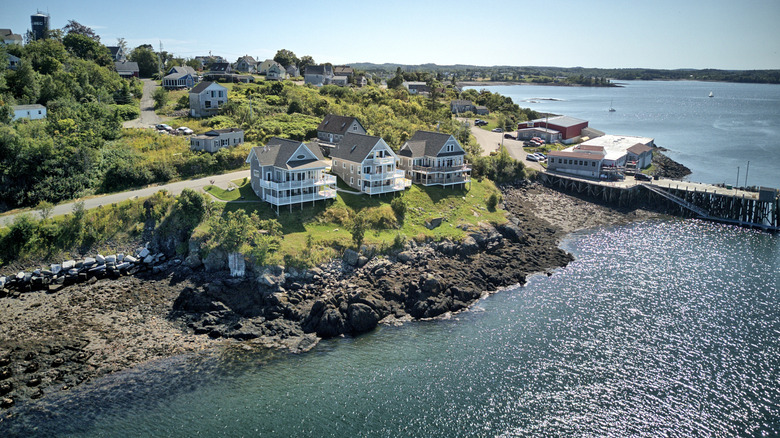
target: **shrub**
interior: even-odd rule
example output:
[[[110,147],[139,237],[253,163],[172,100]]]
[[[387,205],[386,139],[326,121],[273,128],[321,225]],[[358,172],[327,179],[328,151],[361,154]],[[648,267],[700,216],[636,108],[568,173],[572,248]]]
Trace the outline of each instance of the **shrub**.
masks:
[[[392,208],[387,205],[384,205],[368,209],[364,213],[365,220],[368,227],[372,229],[379,230],[397,228],[398,226],[398,222]]]
[[[489,210],[494,212],[497,206],[500,201],[500,197],[497,193],[493,192],[488,198],[486,201],[486,205]]]
[[[332,206],[324,211],[320,219],[320,222],[325,223],[333,223],[341,225],[345,225],[349,221],[350,213],[348,209],[344,207],[340,206]]]
[[[407,209],[407,205],[402,197],[397,197],[392,200],[390,205],[399,222],[403,222]]]
[[[357,249],[362,245],[364,239],[364,235],[367,227],[367,223],[365,215],[365,212],[361,211],[354,216],[353,216],[348,226],[349,228],[349,232],[351,233],[353,242]]]

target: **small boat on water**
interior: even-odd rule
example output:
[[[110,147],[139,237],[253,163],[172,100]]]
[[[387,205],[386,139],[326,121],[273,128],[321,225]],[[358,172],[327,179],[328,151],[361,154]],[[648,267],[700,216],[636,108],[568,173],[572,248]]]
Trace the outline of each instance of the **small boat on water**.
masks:
[[[708,97],[713,98],[714,96],[713,92],[712,91],[710,92]]]
[[[611,101],[610,106],[608,111],[610,112],[614,112],[616,111],[613,106],[613,101]]]

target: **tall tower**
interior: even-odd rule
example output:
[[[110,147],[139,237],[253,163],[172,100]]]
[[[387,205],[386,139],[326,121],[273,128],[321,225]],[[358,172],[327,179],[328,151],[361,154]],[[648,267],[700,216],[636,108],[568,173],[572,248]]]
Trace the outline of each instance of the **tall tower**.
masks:
[[[31,16],[31,21],[33,38],[34,40],[43,39],[46,33],[49,29],[49,15],[38,11],[37,13]]]

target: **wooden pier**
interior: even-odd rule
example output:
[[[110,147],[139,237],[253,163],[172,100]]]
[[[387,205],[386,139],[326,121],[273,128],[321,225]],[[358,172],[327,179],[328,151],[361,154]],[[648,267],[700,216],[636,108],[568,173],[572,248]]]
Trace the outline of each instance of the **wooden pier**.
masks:
[[[540,172],[539,177],[543,184],[556,189],[593,198],[618,207],[630,207],[644,205],[654,208],[660,208],[667,213],[684,217],[690,217],[776,232],[780,231],[780,198],[775,190],[769,189],[757,193],[696,183],[681,182],[666,180],[647,182],[637,181],[632,178],[617,182],[604,182],[551,172]]]

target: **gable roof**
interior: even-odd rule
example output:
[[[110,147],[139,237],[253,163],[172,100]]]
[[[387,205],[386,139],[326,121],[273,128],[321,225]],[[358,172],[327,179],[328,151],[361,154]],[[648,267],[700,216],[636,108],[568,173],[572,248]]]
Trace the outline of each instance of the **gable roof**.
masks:
[[[344,135],[355,120],[363,129],[365,132],[365,129],[355,117],[351,117],[332,114],[327,114],[323,120],[317,128],[317,131],[339,135]]]
[[[252,148],[252,152],[257,158],[259,163],[264,166],[272,166],[284,169],[297,169],[311,167],[325,167],[324,157],[318,146],[311,144],[305,144],[299,141],[272,137],[265,146],[260,146]],[[311,159],[297,160],[293,159],[293,155],[301,146],[305,147],[314,155],[315,159]]]
[[[26,105],[17,105],[13,106],[14,111],[15,110],[22,110],[41,109],[45,109],[47,108],[43,105],[39,104],[28,104]]]
[[[175,66],[170,69],[168,73],[169,75],[173,74],[188,73],[186,74],[196,75],[197,73],[193,67],[189,66]]]
[[[203,81],[194,87],[188,92],[191,94],[198,94],[205,90],[207,88],[212,85],[216,85],[221,88],[222,88],[227,91],[227,88],[215,82],[209,81]]]
[[[331,157],[336,158],[343,159],[355,162],[362,162],[376,145],[383,140],[379,137],[349,132],[344,135],[340,143],[331,151]]]
[[[354,70],[352,67],[348,66],[334,66],[333,69],[334,75],[341,76],[348,76],[354,74]]]
[[[239,57],[237,61],[237,63],[243,61],[250,65],[254,65],[258,63],[257,62],[252,56],[246,55],[245,56]]]
[[[138,72],[139,70],[138,63],[130,61],[126,61],[122,62],[115,62],[115,67],[117,72]]]
[[[185,72],[175,72],[164,76],[164,79],[175,80],[177,80],[183,78],[187,76],[192,76],[192,74]]]
[[[211,66],[210,71],[219,72],[225,72],[230,68],[230,64],[226,62],[216,62],[218,63],[213,63]]]
[[[323,65],[310,65],[305,68],[305,75],[325,75],[325,66]]]
[[[465,153],[462,149],[450,152],[441,152],[444,146],[451,138],[459,145],[456,139],[450,134],[426,131],[417,131],[407,142],[404,146],[408,146],[408,148],[403,148],[399,151],[399,155],[414,157],[431,156],[443,156],[464,155]]]

